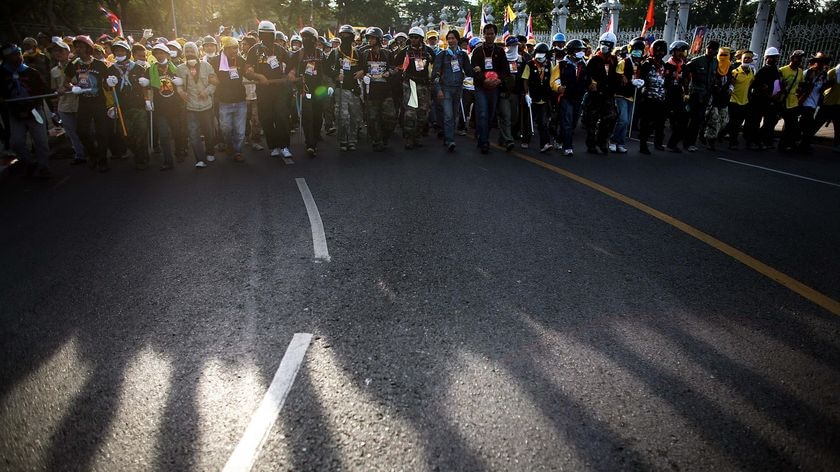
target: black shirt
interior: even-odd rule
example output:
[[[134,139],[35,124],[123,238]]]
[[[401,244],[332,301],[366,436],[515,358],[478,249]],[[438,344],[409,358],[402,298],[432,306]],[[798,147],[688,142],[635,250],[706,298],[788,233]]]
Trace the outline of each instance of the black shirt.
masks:
[[[284,48],[273,44],[269,45],[259,43],[253,47],[248,51],[246,61],[248,65],[253,67],[255,73],[263,75],[270,80],[285,79],[292,68],[290,60],[292,61],[291,54]],[[290,84],[277,84],[261,85],[257,84],[256,89],[257,95],[273,92],[279,89],[279,86]]]
[[[327,73],[337,84],[339,75],[343,70],[343,82],[339,84],[342,89],[348,90],[359,91],[360,89],[354,75],[358,71],[363,70],[359,61],[360,57],[359,51],[355,48],[351,46],[347,52],[343,51],[341,47],[332,50],[327,60]]]
[[[228,64],[231,69],[235,67],[235,71],[219,71],[221,55],[209,58],[209,62],[213,68],[220,83],[216,87],[214,98],[221,103],[238,103],[246,100],[245,87],[244,88],[243,77],[244,71],[242,66],[247,62],[244,57],[237,55],[233,60],[229,60]]]
[[[80,104],[100,104],[104,107],[105,104],[104,93],[106,85],[104,80],[110,75],[119,75],[116,71],[111,69],[108,65],[101,61],[93,58],[90,63],[86,65],[79,57],[69,63],[65,68],[65,76],[70,83],[74,86],[78,86],[89,91],[79,95],[79,100]]]
[[[360,53],[360,66],[370,78],[370,84],[365,93],[372,99],[381,100],[392,97],[390,81],[391,77],[386,78],[381,76],[386,72],[391,70],[392,65],[392,53],[386,49],[380,48],[378,53],[374,53],[371,47]]]
[[[417,49],[409,47],[398,52],[394,58],[393,63],[395,67],[403,68],[403,76],[404,80],[413,80],[420,84],[429,84],[430,80],[430,74],[434,59],[428,49],[425,46]]]

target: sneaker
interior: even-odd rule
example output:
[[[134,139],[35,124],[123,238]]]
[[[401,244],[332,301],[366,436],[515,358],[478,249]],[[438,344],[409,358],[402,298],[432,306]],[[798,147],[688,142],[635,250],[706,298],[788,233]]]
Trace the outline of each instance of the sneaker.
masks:
[[[348,151],[348,146],[345,144],[341,144],[340,147],[340,151],[344,152]]]
[[[564,149],[563,151],[563,155],[569,157],[573,156],[573,153],[574,155],[573,149],[569,148],[570,149]]]
[[[290,158],[292,157],[292,153],[290,151],[288,147],[285,147],[281,149],[280,152],[283,158]]]
[[[555,142],[554,145],[554,149],[559,150],[557,151],[562,150],[562,146],[561,143],[557,142]]]
[[[236,154],[234,157],[234,160],[237,162],[243,162],[245,161],[244,157],[240,154]]]
[[[544,153],[551,150],[553,147],[550,143],[546,143],[541,149],[540,152],[543,153]]]
[[[253,143],[251,146],[252,149],[256,151],[260,151],[264,150],[264,147],[257,143]]]
[[[196,168],[206,168],[207,166],[207,164],[203,161],[197,161],[195,165]]]
[[[627,148],[625,146],[621,145],[617,145],[616,148],[615,152],[623,154],[628,152]]]
[[[333,126],[333,127],[328,128],[327,132],[326,130],[326,135],[330,136],[336,133],[336,127]]]
[[[449,152],[454,152],[456,146],[454,142],[450,142],[447,146]]]
[[[695,152],[699,149],[696,146],[692,145],[691,145],[686,148],[686,150],[689,152]]]
[[[505,149],[508,153],[509,152],[515,147],[515,143],[511,142],[508,142],[507,144],[506,142]]]
[[[457,133],[460,136],[466,136],[467,133],[466,130],[458,130]]]
[[[523,149],[529,149],[529,143],[524,143],[524,142],[520,144],[520,147]]]
[[[307,147],[306,150],[306,152],[310,158],[314,158],[316,154],[316,151],[314,147]]]
[[[611,143],[612,144],[609,144],[608,148],[610,152],[615,152],[617,151],[617,147],[615,144]]]
[[[348,150],[351,151],[356,151],[356,145],[353,143],[352,143],[348,145]]]
[[[209,162],[214,162],[215,160],[215,156],[213,155],[210,155],[206,156],[206,161]]]
[[[278,157],[281,155],[281,151],[280,148],[273,148],[270,153],[270,156],[273,157]]]

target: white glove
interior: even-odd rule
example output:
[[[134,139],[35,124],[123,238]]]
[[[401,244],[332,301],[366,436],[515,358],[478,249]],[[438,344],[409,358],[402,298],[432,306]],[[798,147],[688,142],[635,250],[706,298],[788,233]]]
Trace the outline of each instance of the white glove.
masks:
[[[144,77],[140,77],[138,80],[139,85],[140,85],[143,87],[149,87],[150,83],[150,80]]]
[[[636,88],[640,88],[644,86],[644,80],[640,79],[634,79],[633,78],[632,83]]]
[[[112,120],[116,118],[116,116],[117,116],[115,107],[111,107],[106,111],[108,118],[112,119]]]
[[[526,94],[524,97],[526,103],[528,107],[531,107],[532,103],[532,99],[529,94]]]
[[[152,29],[144,29],[142,38],[145,40],[150,38],[153,36],[153,32]]]
[[[154,111],[154,106],[152,101],[150,100],[145,100],[145,106],[146,110],[150,112]]]
[[[176,86],[182,86],[184,82],[180,77],[174,77],[172,80],[173,84]]]
[[[334,89],[331,87],[330,86],[327,90],[328,97],[332,97],[334,93]]]
[[[556,86],[560,87],[562,84],[561,85],[561,81],[560,79],[556,79],[554,82]]]
[[[74,94],[78,95],[83,93],[84,91],[84,89],[80,88],[82,87],[74,86],[71,88],[71,92]]]
[[[116,76],[111,75],[106,78],[106,84],[110,87],[114,87],[118,84],[118,80]]]
[[[365,75],[362,80],[363,80],[364,84],[369,85],[371,81],[370,77],[367,75]]]

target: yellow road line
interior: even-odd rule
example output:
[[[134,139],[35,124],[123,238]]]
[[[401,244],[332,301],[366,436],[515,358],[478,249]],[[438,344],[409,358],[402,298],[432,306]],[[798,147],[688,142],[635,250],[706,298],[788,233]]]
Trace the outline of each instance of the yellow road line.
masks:
[[[776,269],[694,227],[636,200],[597,183],[566,170],[543,161],[514,151],[512,155],[561,175],[620,201],[668,224],[726,254],[763,275],[795,292],[836,315],[840,315],[840,302],[829,297],[785,274]]]

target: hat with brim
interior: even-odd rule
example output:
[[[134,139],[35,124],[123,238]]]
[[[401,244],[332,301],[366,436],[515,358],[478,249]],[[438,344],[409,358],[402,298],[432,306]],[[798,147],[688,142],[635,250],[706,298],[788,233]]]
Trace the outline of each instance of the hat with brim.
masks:
[[[74,46],[78,43],[82,43],[86,45],[92,49],[94,45],[94,44],[90,37],[85,35],[79,35],[74,38],[72,42]]]
[[[168,55],[169,55],[170,51],[168,47],[166,45],[158,43],[159,44],[155,44],[152,48],[152,54],[156,51],[161,51]]]
[[[115,47],[121,47],[125,49],[127,51],[131,51],[131,49],[129,45],[126,41],[116,41],[111,45],[112,49]]]

